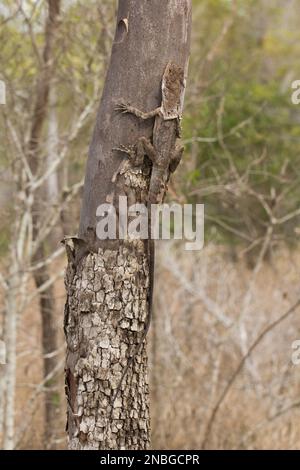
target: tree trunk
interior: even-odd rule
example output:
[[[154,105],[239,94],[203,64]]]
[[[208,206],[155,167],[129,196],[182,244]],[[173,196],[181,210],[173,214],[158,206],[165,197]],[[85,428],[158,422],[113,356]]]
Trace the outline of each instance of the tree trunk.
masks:
[[[132,204],[147,201],[151,168],[145,163],[140,173],[128,168],[116,181],[113,177],[121,162],[121,154],[112,150],[123,144],[127,146],[136,142],[139,137],[151,138],[153,130],[153,120],[141,123],[131,116],[120,115],[115,112],[116,102],[121,99],[143,110],[151,110],[161,105],[161,81],[168,61],[175,62],[186,70],[189,56],[191,16],[191,0],[123,0],[118,3],[117,24],[111,59],[88,158],[79,233],[79,238],[66,239],[68,262],[66,279],[67,299],[65,311],[65,332],[67,344],[66,377],[66,390],[68,402],[68,429],[70,449],[147,449],[150,443],[149,394],[148,388],[146,343],[138,349],[149,313],[149,267],[148,244],[142,240],[128,241],[102,241],[96,238],[96,212],[99,205],[107,202],[107,195],[126,195]],[[121,385],[121,391],[113,401],[122,374],[128,363],[130,366]],[[127,361],[137,352],[133,362]]]
[[[60,0],[48,0],[48,13],[45,30],[45,42],[43,52],[43,60],[37,84],[36,97],[32,121],[28,151],[29,157],[29,164],[33,175],[37,176],[40,166],[40,152],[42,141],[42,132],[47,114],[49,103],[50,86],[53,75],[55,62],[54,57],[56,35],[59,23],[60,7]],[[44,379],[54,369],[57,363],[57,358],[54,354],[57,349],[57,334],[55,326],[55,303],[52,287],[49,287],[40,294],[40,310],[42,322],[42,338],[44,373]],[[56,378],[54,377],[50,384],[46,382],[45,403],[45,431],[44,435],[47,448],[54,448],[55,426],[57,419],[56,413],[57,407],[56,400],[57,392],[53,390]],[[33,205],[33,241],[37,240],[39,233],[40,216],[45,209],[41,203],[42,199],[40,190],[36,190]],[[44,265],[33,273],[36,287],[39,288],[49,280],[48,265]],[[32,261],[37,264],[41,263],[46,257],[46,240],[41,240]],[[47,390],[50,385],[51,390]]]
[[[6,298],[5,315],[5,336],[7,363],[5,367],[5,380],[4,391],[5,395],[4,406],[4,431],[3,450],[13,450],[15,445],[15,399],[16,377],[16,369],[17,327],[17,319],[18,315],[16,303],[16,294],[20,280],[18,276],[17,264],[16,262],[12,264],[10,271],[10,276]]]
[[[42,341],[43,363],[43,376],[45,380],[57,367],[57,354],[58,347],[56,322],[55,311],[56,313],[53,286],[51,285],[40,294],[39,298],[40,310],[42,321]],[[58,405],[57,401],[58,391],[57,375],[53,375],[51,379],[46,381],[44,386],[45,390],[44,399],[45,419],[44,440],[46,449],[55,449],[56,426],[58,415]],[[47,266],[43,266],[34,272],[34,278],[37,289],[44,285],[49,279]],[[38,251],[36,259],[41,260],[46,258],[43,243]]]

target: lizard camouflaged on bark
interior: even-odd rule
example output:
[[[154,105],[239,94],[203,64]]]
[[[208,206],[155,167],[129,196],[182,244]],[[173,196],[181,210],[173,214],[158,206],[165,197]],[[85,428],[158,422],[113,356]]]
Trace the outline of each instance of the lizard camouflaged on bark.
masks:
[[[151,236],[151,204],[159,204],[162,202],[167,189],[167,184],[171,174],[175,171],[182,157],[184,148],[177,142],[181,135],[180,123],[185,89],[185,78],[183,68],[171,62],[169,62],[163,75],[161,88],[162,96],[161,106],[149,112],[143,112],[134,107],[129,104],[122,102],[117,105],[116,110],[126,114],[131,114],[141,119],[145,120],[155,118],[153,132],[152,141],[142,136],[132,147],[121,147],[117,149],[127,154],[131,165],[140,167],[143,163],[145,155],[150,159],[152,166],[148,199],[148,246],[150,287],[149,291],[149,312],[147,322],[140,342],[133,355],[129,359],[127,364],[122,374],[120,381],[113,398],[112,405],[113,412],[114,403],[122,384],[124,378],[128,370],[135,358],[147,335],[150,325],[152,314],[152,304],[154,273],[154,242]]]

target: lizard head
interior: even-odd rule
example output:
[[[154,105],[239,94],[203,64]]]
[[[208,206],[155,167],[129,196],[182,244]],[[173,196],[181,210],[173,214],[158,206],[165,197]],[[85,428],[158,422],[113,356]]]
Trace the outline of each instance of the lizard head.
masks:
[[[184,69],[178,65],[172,62],[169,62],[165,70],[162,81],[162,108],[163,114],[165,119],[175,119],[181,116],[182,112],[182,106],[185,89],[185,78]]]

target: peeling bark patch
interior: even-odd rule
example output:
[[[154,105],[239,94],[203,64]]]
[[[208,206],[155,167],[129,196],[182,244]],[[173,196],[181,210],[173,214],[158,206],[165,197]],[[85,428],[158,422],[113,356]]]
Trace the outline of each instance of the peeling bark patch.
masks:
[[[69,443],[70,449],[146,449],[149,445],[149,395],[146,371],[147,367],[146,349],[144,344],[123,381],[120,392],[114,403],[114,409],[111,410],[112,398],[121,378],[122,373],[128,362],[129,357],[133,355],[143,333],[148,312],[147,298],[149,271],[148,260],[141,241],[122,244],[117,250],[107,250],[99,249],[98,253],[89,253],[76,267],[69,262],[66,275],[67,299],[65,321],[65,332],[68,346],[66,391],[68,401]]]

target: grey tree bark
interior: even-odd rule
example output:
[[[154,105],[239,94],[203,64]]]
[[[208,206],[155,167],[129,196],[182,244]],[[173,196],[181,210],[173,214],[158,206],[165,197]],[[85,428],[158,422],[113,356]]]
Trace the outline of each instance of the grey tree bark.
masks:
[[[161,80],[168,61],[172,61],[187,69],[190,46],[191,12],[191,0],[120,0],[117,15],[117,24],[112,53],[88,158],[79,232],[79,237],[66,239],[68,262],[66,278],[67,298],[64,323],[67,346],[66,373],[66,391],[68,404],[69,449],[147,449],[150,445],[149,392],[148,387],[146,341],[140,349],[123,381],[120,392],[112,407],[112,401],[123,371],[141,339],[149,312],[149,261],[147,243],[141,240],[131,241],[101,241],[96,237],[97,207],[106,202],[108,195],[113,195],[113,202],[120,195],[126,195],[131,204],[147,201],[151,167],[145,163],[142,170],[126,169],[114,178],[123,156],[113,150],[121,145],[132,145],[140,137],[152,138],[153,121],[139,122],[136,118],[115,113],[115,104],[122,99],[144,110],[151,110],[161,105]]]

